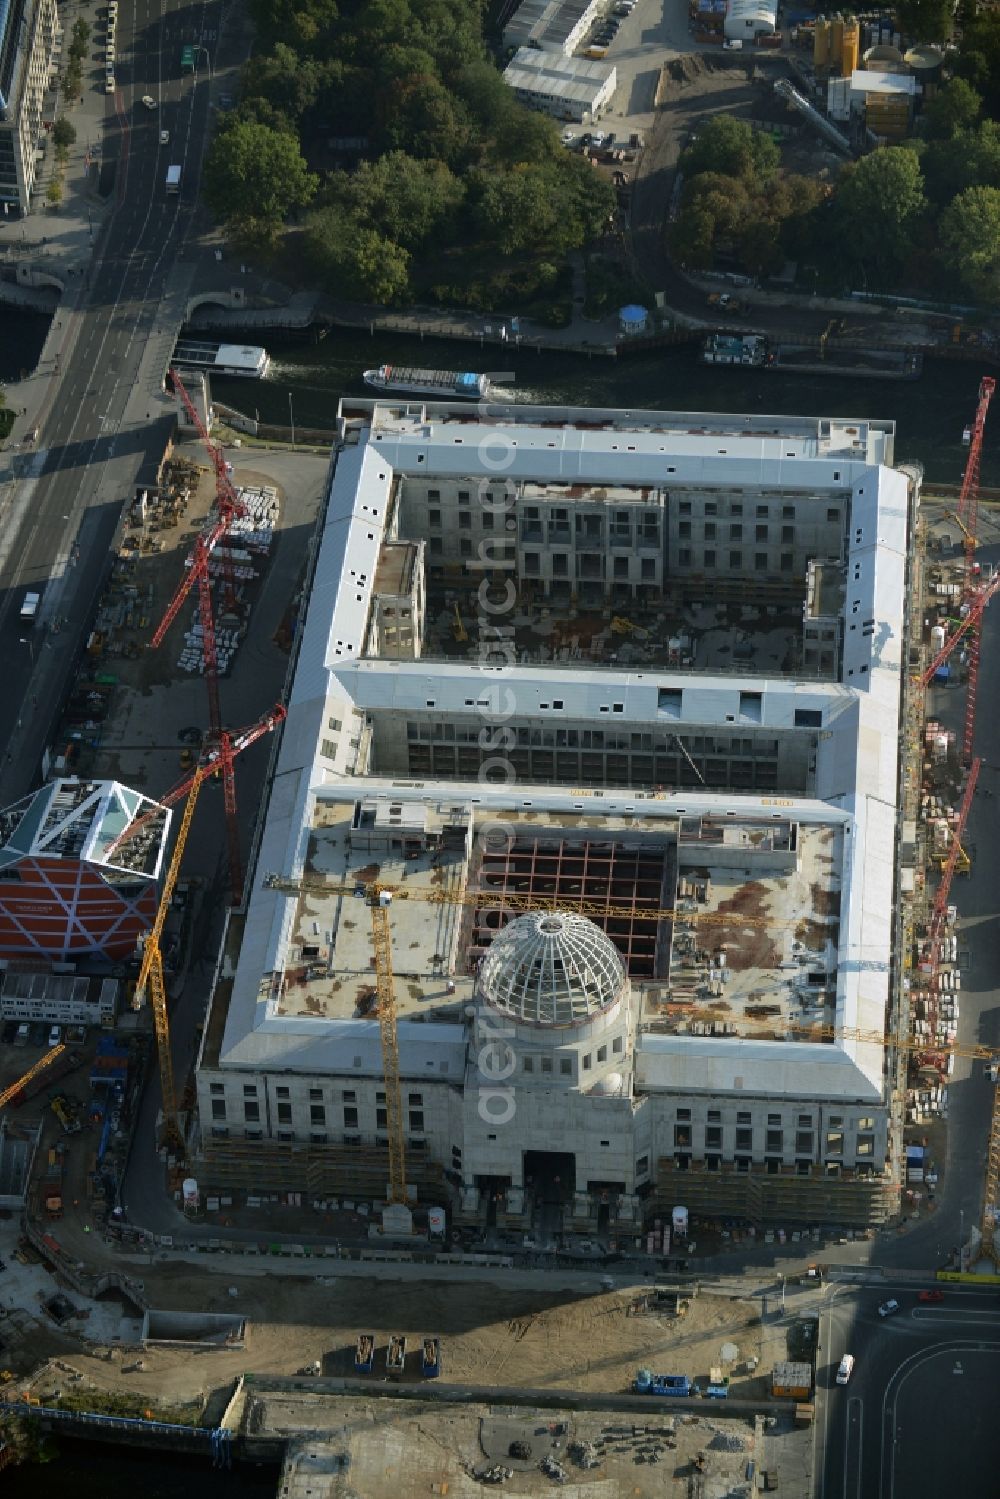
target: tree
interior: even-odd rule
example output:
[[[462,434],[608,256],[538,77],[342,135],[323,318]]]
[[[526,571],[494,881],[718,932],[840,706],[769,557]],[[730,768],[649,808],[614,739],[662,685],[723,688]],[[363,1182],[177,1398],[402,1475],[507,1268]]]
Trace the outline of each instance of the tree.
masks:
[[[63,185],[61,179],[57,177],[52,177],[49,182],[46,193],[47,202],[54,207],[58,207],[63,198]]]
[[[453,218],[463,200],[465,190],[453,173],[442,162],[417,160],[401,152],[391,152],[374,163],[363,163],[348,185],[348,195],[361,222],[368,224],[387,239],[408,249],[416,248]]]
[[[435,78],[421,77],[396,85],[386,100],[386,115],[382,132],[384,145],[387,150],[402,150],[415,157],[441,160],[453,166],[459,162],[471,138],[470,124],[464,106]]]
[[[927,142],[920,154],[927,195],[932,202],[944,207],[958,193],[972,186],[1000,186],[1000,127],[994,120],[986,120],[975,130],[958,132],[948,139],[938,139]],[[912,150],[918,143],[910,143]]]
[[[928,104],[923,112],[930,138],[947,139],[959,132],[972,130],[975,126],[982,108],[982,96],[965,79],[955,77],[945,84]]]
[[[954,269],[974,295],[995,304],[1000,293],[1000,190],[992,187],[972,187],[957,195],[941,217],[939,232],[940,253],[945,265]]]
[[[770,135],[754,129],[745,121],[726,114],[710,121],[700,130],[697,142],[682,153],[680,167],[686,179],[708,172],[750,180],[765,180],[774,174],[780,161],[780,153]]]
[[[925,206],[920,160],[914,152],[902,147],[881,148],[844,169],[839,182],[836,201],[837,217],[844,257],[861,267],[876,283],[884,285],[899,273],[912,247],[915,230]]]
[[[294,136],[245,120],[238,120],[218,133],[206,159],[204,181],[206,199],[220,218],[253,237],[273,235],[288,214],[307,205],[316,192],[317,178],[308,171]]]
[[[897,0],[894,9],[901,30],[916,41],[922,43],[943,41],[949,36],[952,24],[952,0]]]
[[[53,142],[57,148],[66,149],[74,144],[77,138],[77,134],[74,126],[64,115],[56,120],[51,133]]]
[[[557,220],[548,178],[542,168],[527,166],[503,175],[488,172],[480,180],[480,191],[475,210],[476,224],[500,254],[507,255],[544,243],[555,228]]]
[[[289,121],[298,121],[306,111],[315,104],[322,82],[322,73],[320,65],[307,58],[300,58],[294,50],[283,42],[278,42],[270,54],[258,54],[247,63],[243,76],[243,91],[246,96],[262,96]]]
[[[336,294],[352,299],[387,304],[403,300],[409,289],[408,275],[409,253],[361,223],[356,218],[335,208],[326,208],[310,214],[306,224],[305,237],[307,252],[318,273]]]
[[[309,49],[333,26],[339,16],[336,0],[251,0],[250,8],[255,24],[257,44],[265,51],[276,42],[285,42],[296,48]]]

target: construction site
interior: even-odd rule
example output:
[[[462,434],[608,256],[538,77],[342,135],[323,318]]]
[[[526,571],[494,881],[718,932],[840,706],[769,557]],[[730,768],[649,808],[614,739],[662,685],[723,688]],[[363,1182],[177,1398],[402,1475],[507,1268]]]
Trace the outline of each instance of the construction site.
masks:
[[[282,555],[283,598],[266,607],[266,638],[289,688],[252,670],[238,732],[213,704],[214,613],[240,620],[228,689],[263,650],[247,607],[211,563],[224,513],[198,483],[206,524],[161,626],[184,698],[169,741],[142,712],[157,682],[123,683],[89,753],[121,753],[111,794],[98,779],[50,782],[64,798],[52,856],[118,870],[138,833],[158,892],[138,969],[97,983],[10,963],[0,993],[6,1035],[0,1177],[4,1210],[0,1250],[19,1315],[0,1319],[10,1399],[56,1406],[66,1381],[95,1401],[128,1389],[154,1413],[188,1403],[202,1426],[224,1404],[228,1432],[282,1462],[289,1495],[323,1475],[324,1493],[381,1492],[404,1446],[421,1492],[537,1491],[538,1475],[592,1492],[748,1493],[759,1472],[808,1488],[816,1281],[802,1280],[799,1317],[769,1320],[760,1301],[684,1281],[699,1255],[739,1244],[819,1255],[825,1235],[895,1228],[934,1207],[952,1079],[981,1059],[996,1078],[996,1054],[962,1023],[962,875],[975,867],[968,820],[983,768],[973,739],[983,614],[999,583],[979,559],[978,462],[994,382],[984,380],[963,483],[947,509],[892,466],[891,431],[800,422],[751,432],[757,504],[785,505],[765,466],[772,438],[786,483],[844,528],[842,571],[804,539],[800,585],[812,673],[752,655],[775,616],[740,619],[751,656],[655,671],[569,655],[509,666],[510,707],[469,655],[433,658],[422,545],[393,534],[396,500],[414,483],[439,487],[469,412],[412,424],[428,469],[410,479],[410,411],[352,403],[330,471],[312,563]],[[747,475],[726,469],[727,419],[599,416],[526,411],[500,424],[523,454],[565,432],[591,476],[667,445],[675,467],[719,457],[703,506],[746,504]],[[156,1139],[167,1167],[155,1224],[121,1209],[129,1150],[157,1075]],[[494,646],[496,620],[482,605],[520,574],[500,568],[449,582],[452,620]],[[225,831],[242,748],[271,746],[254,837]],[[229,907],[216,972],[192,991],[189,976],[213,883]],[[961,1247],[956,1268],[972,1270],[992,1254],[998,1151],[993,1131],[982,1219]],[[10,816],[8,859],[39,859],[52,824],[39,808]],[[499,733],[508,756],[529,755],[534,780],[481,774]],[[176,1321],[193,1305],[241,1331],[238,1342]],[[231,477],[220,452],[215,482],[269,499],[264,476]],[[356,1378],[402,1380],[407,1398],[345,1389]],[[128,801],[129,763],[148,766],[147,792]],[[209,988],[207,1010],[194,1026],[181,996]],[[421,745],[443,758],[413,781]],[[488,1389],[510,1390],[511,1408],[498,1415]],[[121,673],[154,669],[122,649]],[[791,1396],[777,1374],[805,1367]]]

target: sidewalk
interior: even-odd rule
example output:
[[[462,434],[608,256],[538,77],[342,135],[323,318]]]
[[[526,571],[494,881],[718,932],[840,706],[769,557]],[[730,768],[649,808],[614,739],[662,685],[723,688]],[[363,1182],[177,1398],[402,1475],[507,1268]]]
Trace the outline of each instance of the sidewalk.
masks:
[[[18,449],[36,427],[42,427],[50,407],[53,382],[72,347],[79,321],[72,315],[78,310],[89,282],[95,247],[113,210],[114,199],[102,199],[97,190],[101,166],[108,101],[91,63],[104,27],[98,24],[98,4],[70,0],[59,7],[64,40],[61,60],[66,57],[74,23],[81,15],[92,28],[82,96],[67,103],[60,93],[47,93],[43,119],[53,122],[64,115],[76,130],[77,140],[69,149],[63,181],[64,197],[57,209],[46,204],[46,191],[57,169],[55,147],[48,138],[31,210],[24,219],[0,219],[0,270],[7,281],[20,263],[43,277],[50,276],[61,293],[52,305],[55,314],[36,369],[26,379],[7,386],[7,405],[17,414],[7,449]]]

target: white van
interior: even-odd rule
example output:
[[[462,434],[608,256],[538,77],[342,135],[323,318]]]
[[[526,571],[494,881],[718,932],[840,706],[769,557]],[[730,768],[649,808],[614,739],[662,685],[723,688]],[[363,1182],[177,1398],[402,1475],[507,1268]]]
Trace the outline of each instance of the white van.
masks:
[[[19,613],[19,620],[22,625],[33,625],[37,616],[41,600],[40,593],[33,591],[28,591],[24,596]]]
[[[836,1375],[836,1381],[837,1385],[847,1385],[851,1377],[855,1363],[855,1359],[853,1355],[849,1354],[845,1354],[841,1360]]]

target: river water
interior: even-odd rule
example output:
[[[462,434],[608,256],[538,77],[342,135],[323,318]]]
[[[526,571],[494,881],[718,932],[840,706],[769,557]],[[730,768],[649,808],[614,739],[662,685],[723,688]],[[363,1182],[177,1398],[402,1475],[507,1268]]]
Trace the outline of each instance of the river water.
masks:
[[[273,1499],[277,1489],[278,1468],[240,1465],[230,1470],[215,1470],[207,1459],[138,1452],[127,1448],[82,1441],[59,1441],[59,1456],[53,1463],[6,1468],[0,1481],[4,1499],[38,1499],[45,1495],[67,1499],[116,1499],[129,1493],[145,1499]]]
[[[976,364],[928,359],[921,380],[902,383],[711,367],[699,363],[694,345],[669,348],[621,358],[478,347],[475,343],[414,339],[335,328],[320,345],[286,346],[271,340],[272,368],[266,381],[213,380],[213,392],[220,400],[267,421],[288,424],[290,395],[296,425],[330,428],[341,394],[364,394],[361,370],[387,361],[437,368],[489,370],[500,367],[513,371],[520,400],[670,410],[775,413],[892,419],[897,423],[896,461],[920,460],[929,478],[942,483],[960,483],[967,452],[960,438],[974,414],[981,371]],[[1000,484],[1000,424],[998,420],[993,443],[988,432],[983,458],[983,483]]]
[[[929,479],[944,483],[960,483],[966,452],[960,436],[974,414],[981,369],[974,363],[927,359],[922,379],[909,383],[710,367],[699,364],[695,346],[668,348],[622,358],[479,347],[476,343],[407,338],[396,334],[334,328],[320,344],[283,344],[275,337],[267,341],[274,359],[267,381],[213,379],[213,393],[222,401],[270,422],[317,428],[332,431],[338,401],[343,394],[364,394],[361,371],[387,361],[450,369],[510,370],[522,401],[695,411],[765,412],[894,419],[897,425],[896,461],[922,461]],[[36,362],[47,328],[46,318],[5,309],[0,347],[0,380],[11,382]],[[1000,421],[994,418],[995,440],[987,429],[982,471],[984,484],[1000,484]]]

